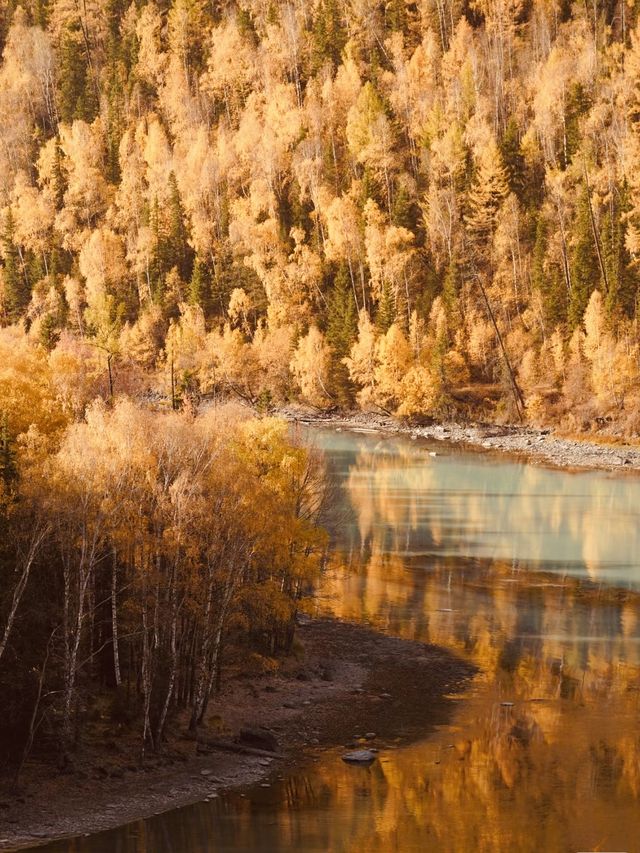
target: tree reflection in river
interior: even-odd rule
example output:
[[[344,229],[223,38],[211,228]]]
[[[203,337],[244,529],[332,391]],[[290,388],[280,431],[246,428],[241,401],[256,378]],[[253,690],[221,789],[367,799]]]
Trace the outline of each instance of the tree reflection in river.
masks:
[[[318,598],[318,611],[373,624],[391,634],[441,644],[474,661],[482,668],[450,724],[420,743],[382,750],[380,760],[368,769],[344,766],[335,749],[272,787],[224,797],[93,838],[50,848],[57,851],[144,853],[215,851],[343,851],[351,853],[402,851],[516,851],[639,850],[640,833],[640,640],[638,618],[640,579],[640,481],[597,474],[572,475],[466,453],[430,456],[430,447],[406,441],[317,430],[315,442],[325,449],[344,491],[337,518],[333,560]]]

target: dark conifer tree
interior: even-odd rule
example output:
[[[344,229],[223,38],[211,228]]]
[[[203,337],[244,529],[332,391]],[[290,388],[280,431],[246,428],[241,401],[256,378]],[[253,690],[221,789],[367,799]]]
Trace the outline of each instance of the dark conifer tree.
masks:
[[[613,317],[617,312],[632,318],[635,312],[637,295],[637,282],[631,267],[631,259],[625,245],[625,231],[623,219],[627,207],[626,194],[624,191],[620,197],[613,197],[602,219],[601,238],[603,260],[607,276],[608,289],[605,300],[608,314]]]
[[[384,282],[382,294],[379,302],[376,314],[376,326],[382,334],[389,329],[396,319],[396,307],[392,292],[387,282]]]
[[[167,243],[169,269],[175,265],[183,281],[188,282],[191,277],[193,261],[193,251],[188,241],[188,232],[185,215],[175,174],[171,172],[169,179],[169,189]]]
[[[9,319],[13,321],[20,319],[22,313],[29,303],[30,297],[30,288],[21,261],[18,248],[15,242],[15,225],[12,211],[9,207],[1,239],[5,300]]]
[[[209,307],[210,298],[209,289],[207,285],[205,266],[197,256],[193,264],[193,270],[190,282],[189,291],[189,302],[193,305],[197,305],[207,312]]]
[[[588,187],[584,185],[579,196],[573,227],[574,243],[571,255],[571,290],[568,309],[568,318],[571,328],[575,328],[581,321],[592,292],[600,280],[598,261],[594,239],[591,217],[589,193]]]
[[[91,72],[85,44],[81,29],[80,23],[76,21],[69,24],[62,35],[59,57],[58,81],[58,110],[61,121],[69,123],[76,119],[81,119],[91,123],[99,111],[98,98]]]
[[[357,319],[356,308],[348,268],[343,263],[337,271],[330,294],[328,304],[328,317],[326,338],[332,349],[331,392],[342,406],[349,407],[353,402],[353,386],[349,378],[349,374],[343,359],[348,355],[357,333]]]
[[[329,60],[335,68],[340,64],[342,51],[347,41],[347,35],[340,11],[340,4],[335,0],[323,0],[318,9],[314,20],[312,50],[312,71],[316,71]]]
[[[545,320],[552,326],[565,321],[567,312],[567,289],[564,275],[560,266],[548,257],[548,226],[544,216],[540,215],[537,222],[535,240],[532,255],[531,278],[533,286],[539,290],[542,295]]]
[[[9,493],[18,476],[18,472],[16,462],[16,458],[7,424],[5,416],[0,423],[0,485],[5,494]]]

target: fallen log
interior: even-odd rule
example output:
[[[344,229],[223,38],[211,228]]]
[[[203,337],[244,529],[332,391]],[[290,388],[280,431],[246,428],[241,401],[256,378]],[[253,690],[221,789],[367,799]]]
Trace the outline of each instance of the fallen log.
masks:
[[[201,744],[212,749],[218,749],[235,753],[275,759],[282,759],[286,757],[283,753],[258,748],[245,745],[237,742],[211,736],[198,731],[197,736],[189,738],[196,740],[197,745]]]

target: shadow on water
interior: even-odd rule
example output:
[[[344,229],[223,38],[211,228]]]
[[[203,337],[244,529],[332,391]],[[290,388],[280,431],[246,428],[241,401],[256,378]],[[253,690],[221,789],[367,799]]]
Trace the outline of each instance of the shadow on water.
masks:
[[[640,850],[640,480],[618,480],[603,473],[569,474],[463,452],[429,455],[430,446],[403,439],[312,430],[313,440],[326,454],[337,487],[333,518],[333,557],[317,599],[317,611],[368,623],[389,634],[439,644],[479,665],[480,671],[467,694],[457,698],[454,719],[424,740],[398,749],[387,749],[369,769],[344,766],[337,751],[328,751],[268,788],[256,788],[129,825],[117,831],[47,846],[50,853],[249,851],[519,851]]]

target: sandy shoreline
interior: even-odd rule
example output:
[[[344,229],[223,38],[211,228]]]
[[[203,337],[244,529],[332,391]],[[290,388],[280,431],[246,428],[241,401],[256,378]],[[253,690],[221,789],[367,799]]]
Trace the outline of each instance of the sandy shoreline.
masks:
[[[524,426],[484,424],[436,423],[428,425],[413,426],[386,415],[368,412],[359,412],[342,414],[311,411],[298,406],[279,409],[278,414],[288,420],[347,429],[388,432],[439,441],[454,445],[463,444],[480,451],[499,452],[526,459],[530,462],[567,470],[596,469],[619,472],[640,470],[640,445],[624,444],[609,444],[563,437],[554,435],[551,430]]]
[[[276,675],[230,680],[211,712],[208,730],[215,735],[224,715],[225,736],[232,736],[244,726],[265,727],[276,739],[283,759],[239,754],[203,747],[176,731],[163,759],[153,759],[144,771],[127,762],[127,755],[108,743],[99,763],[79,764],[74,774],[63,776],[36,765],[29,767],[20,792],[3,791],[0,795],[0,850],[23,849],[62,837],[93,833],[219,795],[224,789],[239,788],[279,775],[302,761],[311,760],[314,752],[331,747],[360,746],[354,735],[375,732],[376,737],[366,742],[383,752],[387,743],[408,742],[426,735],[434,726],[447,721],[453,704],[444,696],[461,689],[474,671],[472,666],[437,647],[388,637],[365,627],[328,619],[317,619],[301,626],[297,632],[304,651],[295,658],[288,659]],[[341,750],[335,751],[335,761],[340,761]]]

